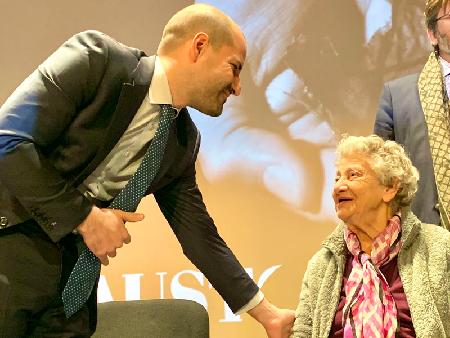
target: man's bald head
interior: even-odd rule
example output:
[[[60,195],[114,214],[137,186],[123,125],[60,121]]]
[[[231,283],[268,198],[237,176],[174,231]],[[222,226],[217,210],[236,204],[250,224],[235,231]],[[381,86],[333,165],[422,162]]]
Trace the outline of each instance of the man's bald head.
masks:
[[[207,34],[209,38],[209,42],[214,49],[218,49],[225,45],[234,45],[235,36],[240,30],[236,23],[232,19],[216,8],[212,6],[204,4],[194,4],[183,9],[178,12],[169,20],[164,29],[157,53],[159,55],[167,54],[175,50],[188,39],[192,39],[197,33],[202,32]]]

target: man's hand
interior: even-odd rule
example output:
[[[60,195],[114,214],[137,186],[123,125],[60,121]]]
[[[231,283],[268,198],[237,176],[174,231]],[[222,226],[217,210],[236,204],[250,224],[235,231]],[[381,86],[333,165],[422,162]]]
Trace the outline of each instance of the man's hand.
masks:
[[[292,333],[292,329],[295,317],[295,313],[293,310],[285,309],[280,309],[275,306],[265,299],[254,308],[248,311],[249,314],[259,322],[262,324],[266,331],[268,338],[286,338],[290,337]]]
[[[143,214],[122,211],[115,209],[101,209],[94,206],[87,217],[77,228],[78,232],[81,234],[86,245],[100,260],[103,265],[108,265],[109,261],[108,257],[115,257],[117,249],[130,242],[131,238],[125,226],[125,222],[136,222],[140,221],[144,218]]]

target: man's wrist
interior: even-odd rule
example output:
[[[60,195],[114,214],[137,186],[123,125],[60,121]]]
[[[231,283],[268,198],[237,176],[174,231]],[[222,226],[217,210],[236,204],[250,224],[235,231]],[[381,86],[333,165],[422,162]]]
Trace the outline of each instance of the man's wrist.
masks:
[[[73,234],[74,233],[82,235],[86,232],[86,228],[88,225],[88,220],[92,215],[93,213],[97,211],[96,209],[100,210],[99,209],[99,208],[94,205],[93,205],[89,213],[85,219],[73,230]]]
[[[254,308],[264,299],[264,293],[263,295],[262,291],[258,291],[258,293],[245,305],[235,312],[236,315],[239,315],[247,312]]]
[[[264,325],[269,322],[274,318],[276,317],[276,312],[277,308],[273,305],[265,298],[263,298],[263,300],[256,306],[250,310],[249,309],[248,314],[252,316],[252,317],[263,325]]]

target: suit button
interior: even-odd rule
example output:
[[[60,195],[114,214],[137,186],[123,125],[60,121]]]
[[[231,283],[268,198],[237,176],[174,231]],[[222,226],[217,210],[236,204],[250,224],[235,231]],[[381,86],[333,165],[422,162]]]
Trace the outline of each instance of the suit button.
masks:
[[[0,216],[0,228],[4,228],[8,225],[8,221],[7,217],[4,216]]]
[[[439,203],[436,203],[434,207],[436,210],[439,210]]]

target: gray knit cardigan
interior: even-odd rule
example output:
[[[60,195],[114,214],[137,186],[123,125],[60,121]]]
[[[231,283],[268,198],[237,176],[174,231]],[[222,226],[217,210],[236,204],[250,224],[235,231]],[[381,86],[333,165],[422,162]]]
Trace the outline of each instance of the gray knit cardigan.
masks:
[[[422,223],[406,208],[402,213],[402,237],[403,245],[398,255],[398,262],[399,272],[410,309],[416,336],[420,338],[440,338],[450,337],[450,232],[438,226]],[[293,334],[290,338],[309,337],[325,338],[329,336],[337,307],[342,286],[344,268],[347,249],[343,237],[343,229],[344,225],[341,221],[332,234],[322,243],[322,247],[309,262],[302,284],[299,303],[297,308]]]

